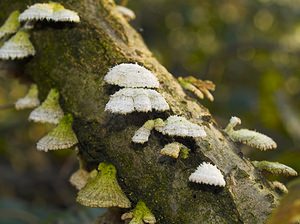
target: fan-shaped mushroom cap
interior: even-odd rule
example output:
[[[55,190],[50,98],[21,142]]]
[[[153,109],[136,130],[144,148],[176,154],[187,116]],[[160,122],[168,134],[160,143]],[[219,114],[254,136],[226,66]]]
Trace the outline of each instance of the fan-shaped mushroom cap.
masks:
[[[111,96],[109,101],[106,105],[105,110],[114,113],[123,114],[127,114],[135,111],[140,112],[149,112],[153,110],[160,111],[164,111],[169,110],[169,106],[161,94],[154,90],[149,89],[131,88],[125,88],[120,90]]]
[[[178,116],[174,115],[176,116],[172,116],[168,117],[166,121],[164,126],[156,126],[155,129],[165,135],[175,136],[188,137],[205,137],[206,135],[204,128],[187,120],[185,117]]]
[[[29,89],[28,93],[22,98],[18,99],[15,104],[15,108],[18,110],[24,109],[37,107],[40,103],[38,96],[38,89],[36,84],[32,84]]]
[[[253,165],[258,168],[258,169],[267,171],[273,174],[282,174],[288,176],[296,176],[298,175],[297,171],[296,171],[290,167],[286,165],[277,162],[263,161],[252,161]]]
[[[203,163],[199,165],[196,171],[189,176],[189,181],[193,182],[206,184],[224,187],[226,183],[222,174],[218,168],[216,166],[209,163],[203,162]]]
[[[137,64],[126,63],[122,63],[122,64],[117,65],[110,69],[108,73],[105,75],[104,79],[108,84],[117,85],[122,87],[133,88],[159,88],[159,83],[156,77],[152,72],[145,68]]]
[[[69,181],[77,190],[81,190],[86,184],[88,180],[89,176],[89,172],[88,172],[84,169],[80,168],[70,176]]]
[[[17,32],[20,26],[20,24],[18,20],[19,14],[21,13],[17,10],[11,13],[4,23],[0,28],[0,39],[6,35],[13,34]]]
[[[142,223],[154,224],[156,223],[156,219],[152,212],[150,210],[143,201],[140,200],[137,204],[135,208],[130,212],[124,213],[121,217],[122,220],[132,219],[131,220],[129,223],[130,224],[144,224]]]

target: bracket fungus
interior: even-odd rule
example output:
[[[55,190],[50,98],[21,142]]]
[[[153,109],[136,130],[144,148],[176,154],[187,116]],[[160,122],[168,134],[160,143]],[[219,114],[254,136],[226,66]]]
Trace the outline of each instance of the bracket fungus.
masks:
[[[199,165],[196,171],[192,173],[189,177],[189,181],[197,183],[200,183],[212,185],[224,187],[226,184],[226,183],[223,176],[221,172],[216,166],[209,163],[203,162],[203,163]]]
[[[155,126],[155,129],[165,135],[173,136],[186,137],[206,137],[206,133],[203,127],[202,127],[187,120],[185,117],[175,115],[167,118],[163,125],[159,126],[160,125]]]
[[[12,59],[12,60],[16,59],[20,59],[35,55],[35,50],[29,38],[29,33],[24,30],[19,30],[18,32],[7,41],[6,41],[0,49],[0,59],[9,60],[7,59]]]
[[[267,136],[258,132],[246,129],[244,129],[234,130],[234,127],[239,124],[241,124],[241,120],[237,117],[231,117],[230,121],[226,128],[224,130],[228,135],[234,142],[240,142],[242,143],[261,150],[264,151],[271,149],[275,149],[277,146],[276,142],[274,142],[274,140]]]
[[[71,10],[66,9],[59,3],[54,2],[51,2],[47,3],[37,3],[28,7],[19,17],[19,21],[23,22],[26,21],[30,21],[35,20],[33,21],[42,20],[48,20],[56,22],[73,22],[77,23],[80,22],[80,18],[77,13]]]
[[[112,85],[117,85],[121,87],[134,88],[159,88],[159,83],[156,77],[152,72],[145,68],[137,64],[127,63],[122,63],[111,68],[104,78],[104,81]]]
[[[0,28],[0,39],[7,35],[9,35],[13,34],[17,32],[20,26],[20,24],[18,18],[20,14],[21,13],[17,10],[11,13],[4,23]]]
[[[78,143],[78,140],[72,128],[73,118],[74,117],[70,114],[66,114],[60,121],[58,125],[45,136],[41,139],[39,140],[37,144],[37,148],[38,150],[48,152],[46,151],[50,150],[69,149]]]
[[[88,182],[85,187],[81,189],[78,193],[76,201],[85,206],[94,207],[100,207],[105,208],[110,207],[131,208],[131,203],[122,190],[117,181],[117,176],[116,178],[117,171],[115,167],[111,164],[105,163],[104,162],[99,164],[98,168],[99,172],[92,177],[88,179]]]
[[[288,190],[284,184],[278,181],[275,181],[271,182],[271,185],[273,189],[277,189],[281,192],[285,194],[289,193],[288,192]]]
[[[116,10],[128,21],[134,20],[136,17],[135,12],[130,9],[126,7],[119,5],[117,7],[116,5]]]
[[[145,122],[143,126],[137,130],[132,138],[132,142],[137,143],[143,144],[143,143],[147,142],[152,131],[155,125],[155,120],[147,120],[149,121]]]
[[[187,76],[189,77],[178,77],[178,80],[181,86],[185,89],[192,92],[193,93],[199,98],[203,100],[205,95],[210,101],[214,101],[214,97],[213,96],[210,92],[215,90],[215,84],[212,82],[208,80],[203,81],[192,76]]]
[[[169,110],[169,106],[163,97],[156,91],[151,89],[131,88],[125,88],[120,90],[111,96],[109,102],[106,104],[105,111],[109,111],[113,113],[124,114],[131,113],[135,111],[140,112],[148,112],[153,110],[160,111],[164,111]]]
[[[163,149],[161,149],[160,154],[163,155],[169,156],[176,159],[179,157],[181,151],[182,155],[182,158],[185,159],[187,158],[189,153],[190,149],[189,149],[185,146],[183,144],[176,142],[172,142],[174,143],[170,143],[166,145],[165,145]]]
[[[58,124],[60,120],[64,115],[63,111],[60,106],[59,101],[59,93],[57,89],[51,89],[49,92],[47,97],[43,103],[38,107],[30,113],[29,118],[30,121],[45,123]]]
[[[69,179],[69,181],[77,190],[81,190],[87,183],[89,176],[89,172],[82,168],[80,168],[72,174]]]
[[[27,94],[22,98],[18,99],[15,104],[15,108],[18,110],[26,109],[30,108],[34,108],[38,106],[39,106],[40,102],[38,96],[38,89],[36,84],[32,84],[29,89]]]
[[[277,162],[263,161],[252,161],[253,165],[257,168],[263,171],[266,171],[273,174],[278,175],[283,174],[281,175],[292,176],[297,176],[298,174],[295,170],[290,167],[283,164]]]
[[[143,201],[140,200],[132,211],[125,213],[121,216],[121,219],[124,220],[130,219],[131,221],[130,220],[129,224],[143,224],[145,223],[150,224],[154,224],[156,223],[156,219],[152,212],[150,210]]]

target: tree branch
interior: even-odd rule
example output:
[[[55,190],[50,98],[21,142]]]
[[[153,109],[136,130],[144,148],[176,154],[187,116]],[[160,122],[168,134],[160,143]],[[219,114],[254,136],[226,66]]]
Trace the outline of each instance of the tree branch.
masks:
[[[72,113],[75,117],[74,128],[80,142],[80,150],[90,168],[102,161],[110,161],[117,167],[120,184],[133,203],[142,198],[155,215],[159,223],[167,224],[176,223],[196,224],[201,223],[264,223],[271,211],[278,201],[278,196],[271,189],[268,183],[235,146],[226,137],[217,125],[206,108],[186,96],[176,80],[152,55],[143,42],[142,37],[114,10],[115,4],[110,0],[67,0],[61,1],[65,6],[78,12],[82,21],[78,25],[39,23],[32,34],[32,40],[37,52],[36,56],[26,62],[24,67],[25,75],[32,78],[38,85],[43,99],[51,87],[59,88],[62,98],[62,104],[64,111]],[[103,78],[109,68],[121,62],[139,62],[156,74],[161,84],[160,91],[170,105],[171,111],[167,114],[158,114],[154,113],[142,114],[138,113],[125,116],[117,116],[104,112],[104,108],[113,90],[103,82]],[[194,122],[199,124],[204,123],[208,136],[204,139],[198,139],[194,141],[181,139],[181,141],[190,146],[192,151],[189,158],[185,160],[160,160],[159,151],[167,139],[158,134],[152,135],[148,144],[144,146],[137,146],[131,143],[131,138],[136,130],[149,118],[160,117],[166,118],[170,114],[182,115]],[[214,163],[226,176],[226,187],[222,189],[189,183],[187,178],[203,160]],[[17,9],[24,10],[27,4],[31,4],[39,1],[33,0],[1,0],[0,5],[1,9],[0,18],[2,22],[10,11]]]

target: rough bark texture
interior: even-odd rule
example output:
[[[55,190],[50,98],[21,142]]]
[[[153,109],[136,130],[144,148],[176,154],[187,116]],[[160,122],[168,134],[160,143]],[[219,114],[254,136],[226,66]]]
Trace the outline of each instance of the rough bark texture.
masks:
[[[225,135],[212,118],[208,110],[194,100],[187,97],[175,79],[152,55],[143,42],[141,36],[114,10],[115,4],[110,0],[67,0],[61,1],[65,6],[78,12],[81,17],[81,23],[76,25],[64,24],[38,23],[37,28],[32,33],[31,38],[37,52],[36,56],[24,62],[24,75],[29,77],[38,84],[42,100],[51,87],[57,87],[62,95],[61,103],[64,110],[75,115],[74,129],[80,141],[80,150],[90,167],[94,166],[102,161],[108,161],[117,166],[119,181],[125,192],[134,204],[139,199],[143,199],[161,224],[236,223],[264,223],[273,208],[277,205],[278,197],[271,189],[268,183]],[[167,113],[150,113],[144,114],[138,113],[125,116],[119,116],[104,112],[105,105],[108,101],[109,97],[116,89],[103,83],[103,77],[111,66],[122,62],[138,62],[154,72],[157,76],[161,84],[161,92],[171,107],[171,111]],[[173,140],[157,133],[153,133],[148,144],[141,146],[131,144],[131,138],[136,130],[149,118],[161,117],[165,118],[172,114],[183,115],[192,121],[204,126],[208,136],[203,139],[178,139],[191,147],[192,151],[189,158],[185,160],[160,159],[159,151],[164,144]],[[202,161],[207,161],[217,165],[226,177],[226,187],[222,188],[193,184],[188,182],[188,177]],[[39,1],[31,0],[0,0],[0,21],[4,20],[12,10],[18,9],[23,10],[29,5]]]

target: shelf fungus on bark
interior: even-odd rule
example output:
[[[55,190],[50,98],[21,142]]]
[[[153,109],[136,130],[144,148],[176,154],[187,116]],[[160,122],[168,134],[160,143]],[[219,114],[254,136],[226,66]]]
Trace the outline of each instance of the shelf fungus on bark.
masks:
[[[0,59],[6,60],[13,59],[11,60],[18,59],[22,59],[31,56],[35,55],[35,50],[29,38],[29,33],[24,30],[19,30],[18,32],[7,41],[6,41],[0,49]]]
[[[123,214],[121,217],[122,220],[126,220],[130,219],[130,220],[129,224],[143,224],[145,223],[150,224],[154,224],[156,223],[156,219],[152,212],[151,211],[146,205],[143,201],[139,200],[135,208],[131,211]]]
[[[77,13],[71,10],[66,9],[59,3],[54,2],[50,2],[48,3],[37,3],[28,7],[19,17],[19,21],[23,22],[24,21],[30,21],[47,20],[57,22],[73,22],[77,23],[80,22],[80,18]]]
[[[186,137],[205,137],[206,135],[204,128],[187,120],[185,117],[175,115],[167,118],[167,119],[163,124],[155,126],[155,129],[165,135],[173,136]]]
[[[216,166],[209,163],[203,162],[203,163],[199,165],[196,171],[192,173],[189,177],[189,181],[202,184],[200,183],[211,185],[219,186],[224,187],[226,183],[223,176],[221,172]]]
[[[80,168],[72,174],[69,179],[69,182],[78,190],[80,190],[86,185],[89,178],[89,172],[87,171],[83,168]]]
[[[18,18],[20,14],[21,13],[17,10],[11,13],[4,23],[0,28],[0,39],[7,35],[10,35],[16,33],[20,27],[20,24]]]
[[[284,184],[278,181],[272,181],[271,184],[272,188],[276,190],[276,189],[282,193],[287,194],[288,192],[288,190]]]
[[[132,142],[137,143],[143,144],[143,143],[147,142],[152,131],[155,125],[155,120],[148,120],[142,127],[137,130],[132,138]]]
[[[135,111],[140,112],[149,112],[153,110],[160,111],[164,111],[169,110],[169,106],[161,94],[156,91],[151,89],[133,88],[125,88],[120,90],[111,96],[109,102],[106,104],[105,111],[108,111],[112,113],[125,114],[131,113]]]
[[[298,174],[295,170],[290,167],[283,164],[277,162],[263,161],[252,161],[253,165],[260,170],[269,172],[270,173],[277,175],[281,175],[280,174],[287,176],[297,176]]]
[[[215,90],[215,84],[212,82],[208,80],[203,81],[192,76],[187,76],[189,77],[178,77],[178,80],[181,86],[185,89],[194,93],[198,98],[203,99],[205,95],[210,101],[214,101],[214,97],[213,96],[210,92]]]
[[[18,99],[15,104],[15,108],[18,110],[33,108],[39,106],[40,102],[38,96],[38,89],[36,84],[32,84],[29,89],[27,94],[22,98]]]
[[[37,149],[40,151],[44,151],[46,152],[50,150],[68,149],[72,147],[78,143],[78,140],[72,128],[73,118],[74,117],[70,114],[66,114],[60,121],[58,125],[45,136],[37,142]]]
[[[128,21],[134,20],[136,17],[135,12],[130,9],[126,7],[119,5],[117,7],[116,5],[116,10]]]
[[[60,106],[59,101],[59,93],[57,89],[51,89],[49,92],[47,97],[43,103],[38,107],[30,113],[29,118],[30,121],[45,123],[58,124],[60,120],[64,115],[63,111]]]
[[[187,158],[190,150],[186,146],[182,144],[177,142],[172,142],[174,143],[170,143],[166,145],[165,145],[163,149],[161,149],[160,154],[171,157],[177,159],[179,157],[180,153],[182,154],[182,158],[185,159]]]
[[[85,187],[80,190],[77,197],[77,202],[85,206],[106,208],[110,207],[131,208],[131,203],[122,190],[117,181],[117,177],[116,176],[117,172],[115,167],[111,164],[105,163],[100,163],[98,167],[99,172],[92,177],[88,179],[88,182]]]
[[[271,149],[275,149],[277,146],[276,142],[274,142],[274,140],[267,136],[258,132],[246,129],[244,129],[234,130],[234,127],[239,124],[241,124],[241,120],[240,119],[236,117],[232,117],[230,120],[229,124],[227,126],[224,130],[228,135],[234,142],[240,142],[242,143],[261,150],[264,151]]]
[[[145,68],[137,64],[129,63],[122,63],[111,68],[104,78],[104,81],[112,85],[117,85],[121,87],[134,88],[159,88],[159,82],[156,77],[152,72]]]

